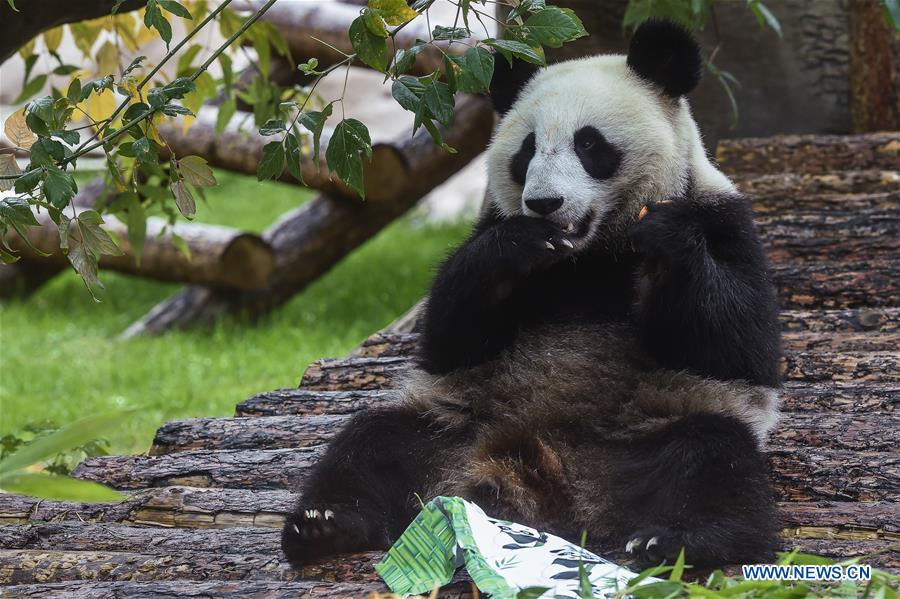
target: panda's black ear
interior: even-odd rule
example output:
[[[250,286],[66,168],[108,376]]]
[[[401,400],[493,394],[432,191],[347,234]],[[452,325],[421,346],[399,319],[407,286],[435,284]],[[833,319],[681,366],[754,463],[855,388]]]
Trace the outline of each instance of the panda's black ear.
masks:
[[[490,87],[490,97],[496,111],[503,116],[512,106],[521,90],[537,71],[539,67],[521,60],[513,58],[511,65],[502,55],[494,53],[494,69]]]
[[[668,96],[677,97],[687,94],[695,88],[700,80],[702,69],[702,60],[699,46],[693,37],[685,28],[671,21],[657,20],[649,20],[638,27],[631,40],[626,64],[637,74],[644,79],[660,86]]]

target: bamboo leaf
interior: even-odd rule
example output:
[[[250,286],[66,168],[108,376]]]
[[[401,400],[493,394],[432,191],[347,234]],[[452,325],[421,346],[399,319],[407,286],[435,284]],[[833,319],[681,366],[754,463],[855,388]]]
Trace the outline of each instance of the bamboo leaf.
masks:
[[[100,503],[117,502],[123,500],[124,496],[115,490],[95,482],[76,479],[65,476],[58,476],[45,473],[21,472],[16,472],[0,477],[0,488],[7,492],[54,500],[66,501]]]

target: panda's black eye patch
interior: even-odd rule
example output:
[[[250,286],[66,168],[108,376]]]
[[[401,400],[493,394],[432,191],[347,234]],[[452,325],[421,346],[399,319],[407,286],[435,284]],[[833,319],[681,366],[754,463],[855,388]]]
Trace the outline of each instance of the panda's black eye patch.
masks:
[[[530,162],[534,156],[536,151],[535,140],[535,134],[532,132],[524,139],[520,148],[517,153],[513,156],[510,166],[512,180],[522,186],[525,185],[528,167]]]
[[[611,144],[605,138],[597,129],[589,126],[579,129],[574,136],[574,145],[576,153],[587,173],[597,179],[606,179],[611,177],[617,169],[621,160],[621,153]]]

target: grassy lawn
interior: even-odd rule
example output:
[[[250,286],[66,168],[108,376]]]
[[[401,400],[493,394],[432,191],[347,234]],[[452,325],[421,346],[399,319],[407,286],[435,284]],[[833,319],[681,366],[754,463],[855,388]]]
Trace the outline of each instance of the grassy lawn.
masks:
[[[0,303],[0,435],[46,419],[60,426],[80,417],[117,408],[138,408],[131,422],[108,436],[113,454],[147,450],[157,425],[174,418],[231,415],[235,404],[256,392],[296,385],[306,365],[316,358],[346,354],[364,337],[389,323],[424,294],[437,262],[467,233],[468,225],[426,226],[405,219],[398,221],[270,317],[255,326],[224,320],[212,330],[177,332],[158,338],[118,341],[115,336],[157,303],[176,291],[178,286],[133,278],[109,272],[101,274],[106,287],[102,303],[94,303],[73,271],[60,276],[27,300]],[[220,186],[210,191],[208,205],[199,207],[197,220],[260,231],[279,215],[310,197],[296,187],[273,183],[258,184],[254,179],[218,172]]]

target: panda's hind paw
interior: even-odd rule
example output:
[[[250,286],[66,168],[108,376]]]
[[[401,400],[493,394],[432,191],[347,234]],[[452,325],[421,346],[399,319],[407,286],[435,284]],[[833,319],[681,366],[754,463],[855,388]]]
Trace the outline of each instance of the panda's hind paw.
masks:
[[[625,551],[628,556],[634,559],[641,566],[659,565],[664,562],[671,564],[676,560],[680,552],[687,544],[685,536],[681,531],[666,528],[658,527],[638,531],[631,535],[625,546]]]

